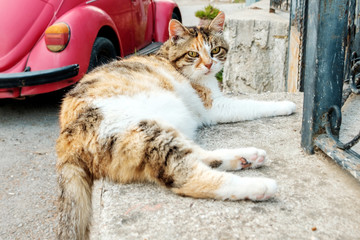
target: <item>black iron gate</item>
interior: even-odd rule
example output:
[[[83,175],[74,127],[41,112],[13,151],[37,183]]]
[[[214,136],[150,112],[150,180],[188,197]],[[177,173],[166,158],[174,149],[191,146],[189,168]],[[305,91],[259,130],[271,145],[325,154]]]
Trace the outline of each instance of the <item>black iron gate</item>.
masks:
[[[313,154],[315,145],[349,171],[360,180],[360,154],[350,148],[360,141],[360,123],[359,128],[353,130],[359,132],[354,139],[347,143],[343,143],[338,139],[341,126],[341,107],[349,94],[359,94],[360,70],[360,10],[360,0],[292,0],[290,8],[291,32],[297,31],[299,41],[298,78],[300,90],[304,92],[304,103],[302,129],[302,146],[308,154]],[[342,90],[345,85],[349,89]]]

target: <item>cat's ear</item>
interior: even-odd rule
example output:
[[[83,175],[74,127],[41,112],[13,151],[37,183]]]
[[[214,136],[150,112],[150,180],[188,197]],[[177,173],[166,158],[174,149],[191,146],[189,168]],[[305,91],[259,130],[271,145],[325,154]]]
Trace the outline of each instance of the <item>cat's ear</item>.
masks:
[[[224,28],[225,18],[225,14],[223,12],[219,12],[217,16],[213,19],[209,26],[209,30],[210,29],[218,33],[222,33]]]
[[[188,37],[189,32],[180,22],[174,19],[172,19],[169,23],[169,37],[171,40],[171,41],[175,43],[178,42],[178,41],[186,38],[187,35]]]

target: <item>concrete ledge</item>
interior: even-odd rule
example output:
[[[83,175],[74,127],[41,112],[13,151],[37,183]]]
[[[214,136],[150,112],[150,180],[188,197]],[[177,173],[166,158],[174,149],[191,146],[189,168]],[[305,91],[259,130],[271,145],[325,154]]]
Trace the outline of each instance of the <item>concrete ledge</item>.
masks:
[[[297,103],[297,113],[287,117],[268,118],[233,124],[224,124],[210,127],[199,131],[197,142],[207,149],[255,146],[266,150],[270,159],[261,169],[233,172],[241,176],[264,176],[276,179],[279,185],[279,190],[275,198],[265,202],[237,201],[239,202],[206,200],[181,197],[155,185],[149,184],[136,184],[122,185],[101,181],[96,182],[93,195],[94,218],[91,233],[91,239],[149,239],[273,239],[357,239],[360,235],[360,205],[356,204],[360,198],[360,183],[321,152],[310,156],[305,154],[300,147],[300,135],[302,111],[302,94],[268,93],[257,95],[251,95],[246,97],[265,100],[279,100],[288,99]]]
[[[286,84],[287,60],[288,42],[289,14],[283,12],[273,13],[269,13],[270,0],[263,0],[252,5],[238,12],[227,15],[225,31],[225,36],[230,46],[230,50],[228,54],[228,59],[224,68],[224,90],[228,92],[255,93],[266,92],[268,91],[275,92],[287,91]]]

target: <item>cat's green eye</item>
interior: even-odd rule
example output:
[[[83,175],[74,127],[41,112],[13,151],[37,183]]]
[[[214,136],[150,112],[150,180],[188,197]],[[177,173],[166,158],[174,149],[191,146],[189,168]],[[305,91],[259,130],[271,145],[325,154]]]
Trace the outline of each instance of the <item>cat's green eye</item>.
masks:
[[[211,54],[216,54],[220,52],[220,47],[217,47],[211,50]]]
[[[199,54],[198,53],[193,51],[189,51],[188,54],[190,57],[195,57],[193,58],[198,57],[199,57]]]

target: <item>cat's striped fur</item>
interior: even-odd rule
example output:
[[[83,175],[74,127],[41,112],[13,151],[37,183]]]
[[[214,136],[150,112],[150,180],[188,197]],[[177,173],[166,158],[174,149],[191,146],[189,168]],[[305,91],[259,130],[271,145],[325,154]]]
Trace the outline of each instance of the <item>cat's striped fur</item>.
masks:
[[[226,98],[220,91],[214,76],[222,67],[226,58],[228,47],[222,36],[225,15],[221,12],[208,27],[186,28],[174,19],[169,24],[170,38],[156,55],[131,58],[110,63],[94,70],[85,76],[67,95],[63,101],[60,117],[60,126],[61,132],[56,145],[58,157],[57,168],[61,192],[60,201],[59,239],[87,239],[89,235],[89,225],[91,217],[91,193],[94,180],[103,178],[120,183],[143,182],[155,182],[178,194],[197,198],[266,200],[276,193],[276,181],[265,178],[243,178],[220,170],[237,170],[250,167],[258,167],[264,163],[266,152],[255,148],[221,149],[213,151],[204,150],[190,140],[200,126],[222,122],[230,122],[253,119],[260,117],[292,114],[296,106],[290,102],[262,102]]]

